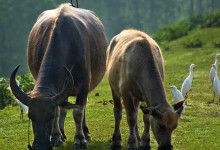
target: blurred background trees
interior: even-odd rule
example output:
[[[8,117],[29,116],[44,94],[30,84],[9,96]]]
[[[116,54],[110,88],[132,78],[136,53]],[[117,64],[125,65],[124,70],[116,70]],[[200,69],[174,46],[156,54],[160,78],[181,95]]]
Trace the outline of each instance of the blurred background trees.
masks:
[[[85,0],[79,0],[79,7],[89,9],[95,12],[104,24],[108,40],[125,28],[134,28],[142,30],[152,35],[164,26],[176,22],[182,21],[192,16],[198,16],[202,14],[220,9],[220,0],[135,0]],[[26,47],[29,33],[39,14],[46,9],[52,9],[63,3],[70,2],[70,0],[40,0],[36,1],[24,0],[20,1],[8,0],[0,0],[0,76],[9,76],[11,72],[16,65],[21,64],[21,69],[20,74],[28,73],[28,69],[26,61]],[[183,24],[177,26],[175,32],[185,28],[184,24]],[[208,16],[207,19],[207,25],[210,20]],[[196,18],[198,24],[200,18]],[[163,31],[169,29],[163,28]],[[192,20],[188,20],[192,24]],[[192,25],[188,23],[185,25]],[[160,38],[156,37],[159,41]]]

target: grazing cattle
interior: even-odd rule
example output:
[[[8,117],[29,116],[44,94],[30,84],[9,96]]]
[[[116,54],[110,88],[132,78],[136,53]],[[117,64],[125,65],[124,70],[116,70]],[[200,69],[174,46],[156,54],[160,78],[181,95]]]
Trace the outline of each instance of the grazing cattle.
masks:
[[[112,144],[111,149],[120,149],[121,143],[120,123],[122,116],[122,108],[121,97],[126,110],[127,122],[130,130],[128,140],[128,149],[137,149],[138,147],[141,149],[151,149],[150,144],[150,137],[149,130],[150,126],[159,145],[159,149],[172,149],[171,138],[172,131],[177,127],[178,121],[182,107],[183,101],[171,106],[167,101],[162,81],[164,77],[163,58],[159,47],[153,39],[143,32],[132,29],[128,29],[123,31],[112,39],[107,51],[107,69],[108,77],[112,93],[114,104],[115,127],[112,139]],[[144,113],[143,117],[144,123],[144,132],[140,140],[138,132],[137,120],[138,116],[138,107],[139,101],[147,102],[146,103],[148,107],[143,107],[142,109]]]
[[[88,92],[94,89],[99,83],[103,77],[106,69],[106,56],[107,44],[105,32],[102,23],[94,13],[88,10],[72,7],[71,4],[62,4],[56,9],[44,11],[38,18],[30,33],[29,38],[27,52],[28,65],[31,72],[36,81],[33,91],[27,94],[21,91],[15,82],[15,78],[18,68],[15,69],[11,76],[10,86],[16,98],[29,107],[28,117],[32,120],[34,136],[33,149],[42,150],[52,149],[52,146],[58,146],[66,137],[64,131],[64,122],[66,114],[66,108],[73,108],[73,115],[76,125],[76,131],[74,141],[74,145],[76,149],[87,148],[86,140],[90,140],[89,130],[86,123],[85,110],[87,100]],[[68,96],[76,96],[76,103],[77,107],[67,101]]]

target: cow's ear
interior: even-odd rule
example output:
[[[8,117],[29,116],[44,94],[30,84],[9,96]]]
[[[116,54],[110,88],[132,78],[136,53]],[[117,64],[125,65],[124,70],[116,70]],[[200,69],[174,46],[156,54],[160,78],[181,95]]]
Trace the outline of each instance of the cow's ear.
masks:
[[[175,111],[176,111],[183,106],[183,105],[185,101],[183,100],[181,101],[180,101],[172,105]]]
[[[73,104],[67,101],[65,101],[59,104],[59,106],[63,108],[68,110],[69,109],[79,108],[81,106],[79,106],[75,104]]]
[[[180,116],[182,114],[184,107],[185,106],[181,106],[177,111],[176,109],[176,114],[178,114]]]

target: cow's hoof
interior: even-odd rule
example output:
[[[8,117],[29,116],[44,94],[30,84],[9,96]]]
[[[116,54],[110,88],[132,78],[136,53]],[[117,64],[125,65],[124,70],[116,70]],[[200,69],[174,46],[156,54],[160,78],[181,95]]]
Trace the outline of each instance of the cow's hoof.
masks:
[[[52,146],[54,147],[58,147],[64,142],[61,136],[60,135],[58,136],[52,136],[51,141]]]
[[[139,150],[151,150],[151,147],[149,146],[139,146]]]
[[[126,150],[138,150],[138,148],[129,148]]]
[[[111,145],[111,150],[121,150],[122,149],[121,145]]]
[[[75,141],[73,145],[73,148],[76,149],[88,149],[88,146],[85,140],[77,140],[77,142]]]
[[[88,149],[88,147],[87,143],[82,143],[84,144],[74,144],[73,147],[75,149]]]
[[[111,148],[109,149],[114,150],[121,150],[121,148],[122,150],[121,145],[111,145]]]

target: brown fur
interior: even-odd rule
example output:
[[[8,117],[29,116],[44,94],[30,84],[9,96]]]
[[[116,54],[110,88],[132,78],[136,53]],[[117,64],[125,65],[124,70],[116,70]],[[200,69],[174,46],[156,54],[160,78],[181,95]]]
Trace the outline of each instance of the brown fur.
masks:
[[[112,90],[112,94],[114,102],[114,112],[116,124],[113,136],[112,148],[115,149],[121,144],[120,131],[119,127],[121,118],[121,106],[120,99],[122,98],[125,106],[127,119],[130,131],[128,142],[128,148],[138,148],[137,139],[139,138],[137,126],[137,119],[138,105],[139,101],[145,101],[149,107],[156,109],[152,111],[152,118],[147,114],[144,115],[145,129],[140,146],[146,148],[150,146],[149,140],[149,123],[151,122],[152,129],[159,145],[164,146],[171,145],[170,141],[172,130],[177,127],[177,121],[179,117],[174,111],[171,105],[167,101],[163,85],[164,73],[163,57],[160,49],[156,42],[149,36],[143,32],[133,29],[129,29],[123,31],[112,39],[107,51],[107,72],[110,85]],[[164,133],[160,133],[160,126],[164,127]]]
[[[28,42],[27,53],[28,66],[33,76],[36,80],[34,89],[27,96],[21,92],[13,82],[13,84],[17,92],[18,97],[25,95],[27,104],[29,105],[29,116],[32,121],[35,138],[33,143],[34,149],[51,149],[51,143],[54,146],[58,146],[66,137],[64,133],[64,123],[66,112],[63,107],[73,108],[67,101],[68,95],[76,96],[76,103],[78,107],[74,111],[73,115],[76,125],[76,131],[74,141],[75,148],[87,148],[86,140],[90,139],[88,128],[86,123],[85,110],[88,93],[96,87],[103,77],[106,69],[106,55],[107,43],[104,28],[98,17],[91,11],[73,7],[69,4],[61,4],[58,8],[50,10],[44,11],[38,18],[30,33]],[[70,72],[70,77],[72,74],[73,80],[69,81],[66,73],[64,70],[64,65]],[[74,88],[67,89],[63,87],[71,87],[74,79]],[[50,144],[50,134],[53,138]],[[53,97],[57,98],[55,102],[53,101]],[[62,95],[57,93],[65,93]],[[65,97],[58,97],[61,96],[65,95]]]

